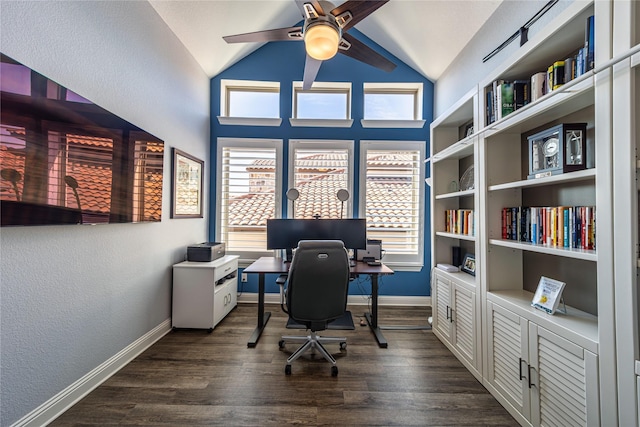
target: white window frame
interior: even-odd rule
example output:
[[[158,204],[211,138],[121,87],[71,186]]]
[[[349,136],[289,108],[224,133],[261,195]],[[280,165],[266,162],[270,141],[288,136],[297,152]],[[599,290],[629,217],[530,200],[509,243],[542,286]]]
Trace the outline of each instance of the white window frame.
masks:
[[[413,119],[402,120],[388,119],[369,119],[363,118],[361,121],[362,126],[368,128],[422,128],[426,122],[423,118],[423,83],[419,82],[391,83],[377,83],[365,82],[363,85],[363,117],[365,112],[364,110],[365,98],[367,94],[414,94],[414,110]]]
[[[314,82],[312,88],[306,91],[302,89],[304,83],[300,81],[294,81],[292,84],[292,117],[289,119],[291,126],[336,127],[351,127],[354,121],[351,119],[352,99],[352,84],[349,82]],[[311,93],[309,92],[326,93],[343,93],[347,95],[345,108],[346,112],[345,119],[306,119],[297,117],[298,101],[298,95],[301,93]]]
[[[354,140],[295,140],[289,140],[288,177],[288,189],[294,188],[295,169],[294,165],[295,161],[295,152],[297,148],[312,149],[346,149],[348,153],[347,189],[350,195],[349,199],[345,203],[345,210],[343,214],[343,218],[351,218],[353,214],[353,206],[354,170]],[[287,206],[288,217],[293,218],[293,203],[289,199]]]
[[[262,81],[240,80],[222,79],[220,82],[220,116],[216,117],[221,125],[236,125],[259,126],[280,126],[282,119],[281,117],[275,118],[233,117],[229,115],[230,103],[229,105],[230,92],[237,90],[251,92],[271,92],[280,94],[280,82]],[[281,115],[280,107],[278,105],[278,115]]]
[[[222,137],[217,139],[216,174],[216,200],[222,200],[222,185],[223,181],[222,177],[223,167],[222,163],[223,159],[222,152],[225,147],[250,148],[271,148],[275,149],[276,155],[276,161],[275,168],[276,174],[274,208],[274,218],[281,218],[282,214],[282,196],[281,191],[283,179],[283,140],[277,139],[241,138],[226,138]],[[274,256],[274,251],[265,249],[264,251],[229,251],[226,253],[239,255],[241,263],[255,260],[263,256]],[[221,227],[222,214],[221,210],[222,206],[220,203],[216,203],[215,210],[216,214],[215,235],[218,240],[222,234]]]
[[[425,218],[426,205],[425,192],[425,171],[424,162],[419,163],[420,169],[418,179],[420,201],[418,211],[419,224],[418,241],[418,253],[413,255],[388,253],[384,255],[383,262],[387,265],[396,270],[403,271],[420,271],[424,264],[424,249],[426,228],[428,224]],[[367,150],[405,150],[418,151],[420,160],[426,157],[426,141],[378,141],[362,140],[360,144],[359,189],[359,210],[361,218],[366,218],[366,174],[367,170],[366,161]]]

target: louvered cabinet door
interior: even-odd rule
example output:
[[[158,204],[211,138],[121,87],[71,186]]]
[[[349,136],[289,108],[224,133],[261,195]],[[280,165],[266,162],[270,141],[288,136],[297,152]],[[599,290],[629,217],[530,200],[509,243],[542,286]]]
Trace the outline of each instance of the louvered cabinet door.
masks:
[[[528,371],[528,339],[527,320],[508,310],[487,300],[488,329],[487,334],[488,358],[488,381],[491,387],[514,409],[525,419],[529,419],[530,413],[530,400]]]
[[[435,285],[433,288],[435,295],[435,307],[433,307],[434,316],[433,323],[434,321],[433,327],[437,336],[441,339],[451,343],[451,334],[452,330],[451,315],[452,311],[451,302],[451,282],[447,279],[437,274],[434,274]]]
[[[598,360],[596,355],[573,343],[531,322],[529,329],[531,378],[532,422],[533,426],[560,426],[565,427],[600,426],[598,379]]]
[[[453,326],[452,343],[460,355],[468,361],[472,366],[477,367],[476,358],[477,340],[475,316],[475,293],[471,291],[454,284],[452,288],[453,290]]]

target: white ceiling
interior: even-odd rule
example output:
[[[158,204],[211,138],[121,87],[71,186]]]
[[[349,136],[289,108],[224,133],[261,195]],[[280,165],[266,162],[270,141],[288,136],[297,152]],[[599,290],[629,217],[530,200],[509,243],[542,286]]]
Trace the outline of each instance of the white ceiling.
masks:
[[[356,25],[357,29],[408,65],[432,81],[436,81],[448,66],[503,0],[392,0]],[[196,59],[208,76],[213,77],[261,46],[257,43],[229,44],[223,41],[222,36],[293,26],[303,18],[293,0],[148,0],[153,7]],[[333,2],[336,6],[342,4],[342,0]]]

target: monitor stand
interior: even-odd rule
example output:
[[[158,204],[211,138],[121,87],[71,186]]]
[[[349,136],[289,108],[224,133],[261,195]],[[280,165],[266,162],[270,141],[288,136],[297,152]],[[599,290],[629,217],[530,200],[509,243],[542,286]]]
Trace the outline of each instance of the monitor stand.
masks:
[[[290,263],[292,260],[293,255],[293,251],[292,248],[287,248],[285,251],[285,258],[284,262],[286,263]]]

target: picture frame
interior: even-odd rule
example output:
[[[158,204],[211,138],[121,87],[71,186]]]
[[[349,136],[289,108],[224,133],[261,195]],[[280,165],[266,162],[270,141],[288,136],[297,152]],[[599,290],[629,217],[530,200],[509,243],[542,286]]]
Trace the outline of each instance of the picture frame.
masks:
[[[204,161],[199,159],[173,147],[172,150],[172,164],[171,177],[172,181],[171,206],[171,218],[203,218],[203,183]]]
[[[473,135],[474,131],[474,127],[473,123],[466,125],[464,133],[465,137],[469,137],[469,136]]]
[[[463,271],[473,276],[475,276],[476,272],[476,264],[475,255],[467,253],[464,257],[463,260],[461,267],[461,271]]]
[[[532,301],[531,306],[535,308],[543,311],[549,314],[554,314],[557,310],[562,297],[562,292],[565,286],[565,283],[560,281],[543,276],[541,276],[540,280]]]

